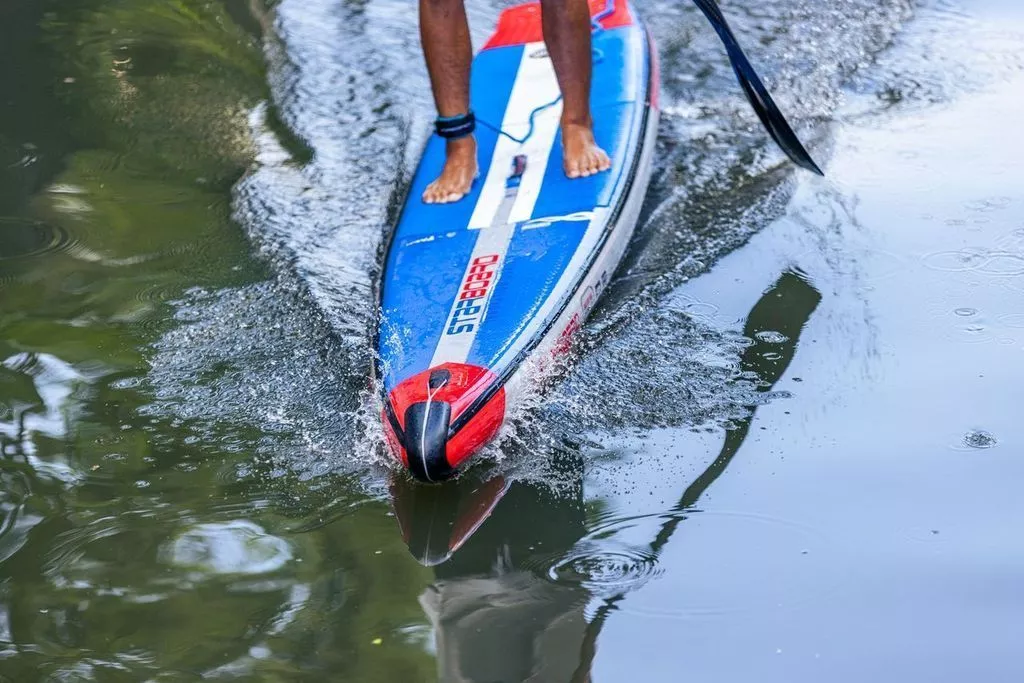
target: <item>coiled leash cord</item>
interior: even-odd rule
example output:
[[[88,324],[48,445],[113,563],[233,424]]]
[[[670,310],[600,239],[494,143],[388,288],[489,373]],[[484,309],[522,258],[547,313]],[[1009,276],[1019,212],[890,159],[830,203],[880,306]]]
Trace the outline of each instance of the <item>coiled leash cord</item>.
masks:
[[[467,136],[473,133],[478,123],[499,135],[503,136],[520,145],[525,144],[533,134],[535,127],[535,119],[538,114],[558,104],[563,99],[560,93],[556,98],[551,101],[536,107],[531,111],[528,120],[528,128],[526,134],[520,138],[512,135],[500,127],[492,124],[481,118],[477,118],[472,110],[465,114],[448,117],[438,117],[435,121],[435,131],[439,137],[446,139],[456,139]],[[591,17],[591,23],[592,35],[604,30],[600,22],[615,12],[615,0],[606,0],[606,6],[602,11]],[[600,49],[592,48],[592,62],[596,64],[603,60],[604,55]]]

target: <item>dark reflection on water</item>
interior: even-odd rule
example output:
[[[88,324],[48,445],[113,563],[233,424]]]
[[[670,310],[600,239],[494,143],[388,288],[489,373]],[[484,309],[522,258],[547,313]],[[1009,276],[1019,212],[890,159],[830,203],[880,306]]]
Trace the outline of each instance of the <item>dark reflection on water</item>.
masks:
[[[413,556],[422,564],[435,567],[435,581],[419,598],[434,628],[440,681],[588,681],[602,625],[629,591],[656,573],[659,554],[700,497],[725,470],[746,439],[757,407],[751,404],[749,415],[728,428],[720,455],[687,487],[673,507],[652,516],[663,520],[647,548],[628,548],[617,553],[590,546],[586,537],[600,538],[607,546],[621,520],[604,518],[597,529],[589,529],[583,496],[584,460],[577,454],[563,454],[555,465],[572,493],[558,492],[547,486],[508,482],[501,473],[488,479],[473,475],[436,487],[426,487],[395,476],[390,490],[401,533]],[[756,380],[758,392],[769,392],[787,369],[798,347],[801,333],[822,298],[802,273],[786,272],[766,291],[745,319],[744,334],[749,341],[739,360],[740,375]],[[587,609],[595,595],[602,600],[588,618]]]
[[[500,475],[485,481],[459,481],[435,490],[402,481],[391,489],[400,527],[415,558],[434,565],[434,579],[418,599],[434,630],[439,680],[516,680],[567,681],[579,664],[579,654],[586,622],[584,611],[589,595],[584,585],[574,582],[562,582],[535,565],[538,557],[565,555],[586,533],[585,512],[580,486],[577,495],[557,495],[549,487],[519,483],[508,486]],[[580,476],[582,461],[564,462],[559,466],[571,470],[571,476]],[[523,524],[524,519],[543,520],[543,524]]]
[[[744,326],[744,334],[751,342],[740,358],[740,371],[754,373],[759,391],[768,392],[778,382],[794,357],[802,331],[821,300],[821,295],[806,279],[804,273],[786,272],[762,297],[750,312]],[[680,514],[695,505],[700,497],[729,464],[741,447],[748,434],[757,408],[751,405],[749,416],[734,422],[732,427],[726,431],[724,444],[714,463],[687,488],[672,511]],[[651,548],[657,553],[669,540],[682,517],[673,517],[661,528]]]

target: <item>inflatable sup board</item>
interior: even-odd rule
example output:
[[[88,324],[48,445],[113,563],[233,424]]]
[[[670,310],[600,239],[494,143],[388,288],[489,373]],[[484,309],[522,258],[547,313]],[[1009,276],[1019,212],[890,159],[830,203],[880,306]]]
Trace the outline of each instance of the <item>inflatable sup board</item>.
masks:
[[[658,118],[658,81],[656,57],[649,37],[628,0],[591,0],[593,68],[591,103],[597,141],[612,157],[611,170],[571,181],[564,175],[559,125],[561,102],[556,78],[542,39],[540,5],[536,1],[512,7],[502,12],[495,32],[472,61],[471,106],[476,116],[480,175],[468,196],[453,204],[426,204],[420,199],[426,185],[439,175],[444,159],[444,141],[435,135],[428,141],[386,254],[380,288],[380,314],[375,372],[382,394],[384,428],[391,448],[416,479],[433,482],[449,478],[478,450],[495,437],[529,381],[556,355],[567,351],[572,336],[609,281],[633,233],[649,179]]]

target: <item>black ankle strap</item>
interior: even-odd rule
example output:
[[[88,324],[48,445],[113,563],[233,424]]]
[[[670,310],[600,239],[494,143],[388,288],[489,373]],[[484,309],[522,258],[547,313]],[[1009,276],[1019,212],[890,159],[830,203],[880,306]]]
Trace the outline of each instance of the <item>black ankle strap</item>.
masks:
[[[447,139],[455,139],[467,136],[474,132],[476,125],[476,120],[472,110],[468,113],[451,117],[438,117],[435,121],[435,132],[441,137]]]

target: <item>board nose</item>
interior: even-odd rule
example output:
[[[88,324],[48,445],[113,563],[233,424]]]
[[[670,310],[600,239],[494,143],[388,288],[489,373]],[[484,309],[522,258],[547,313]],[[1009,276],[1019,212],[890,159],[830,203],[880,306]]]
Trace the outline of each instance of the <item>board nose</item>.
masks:
[[[414,375],[400,382],[386,395],[383,418],[388,442],[399,460],[417,480],[436,484],[452,477],[466,461],[496,435],[505,417],[505,394],[503,385],[493,372],[475,365],[456,363],[444,363]]]
[[[418,479],[428,482],[439,482],[450,478],[455,472],[447,460],[448,437],[451,418],[451,405],[444,401],[428,400],[411,404],[405,411],[405,445],[409,470]]]

